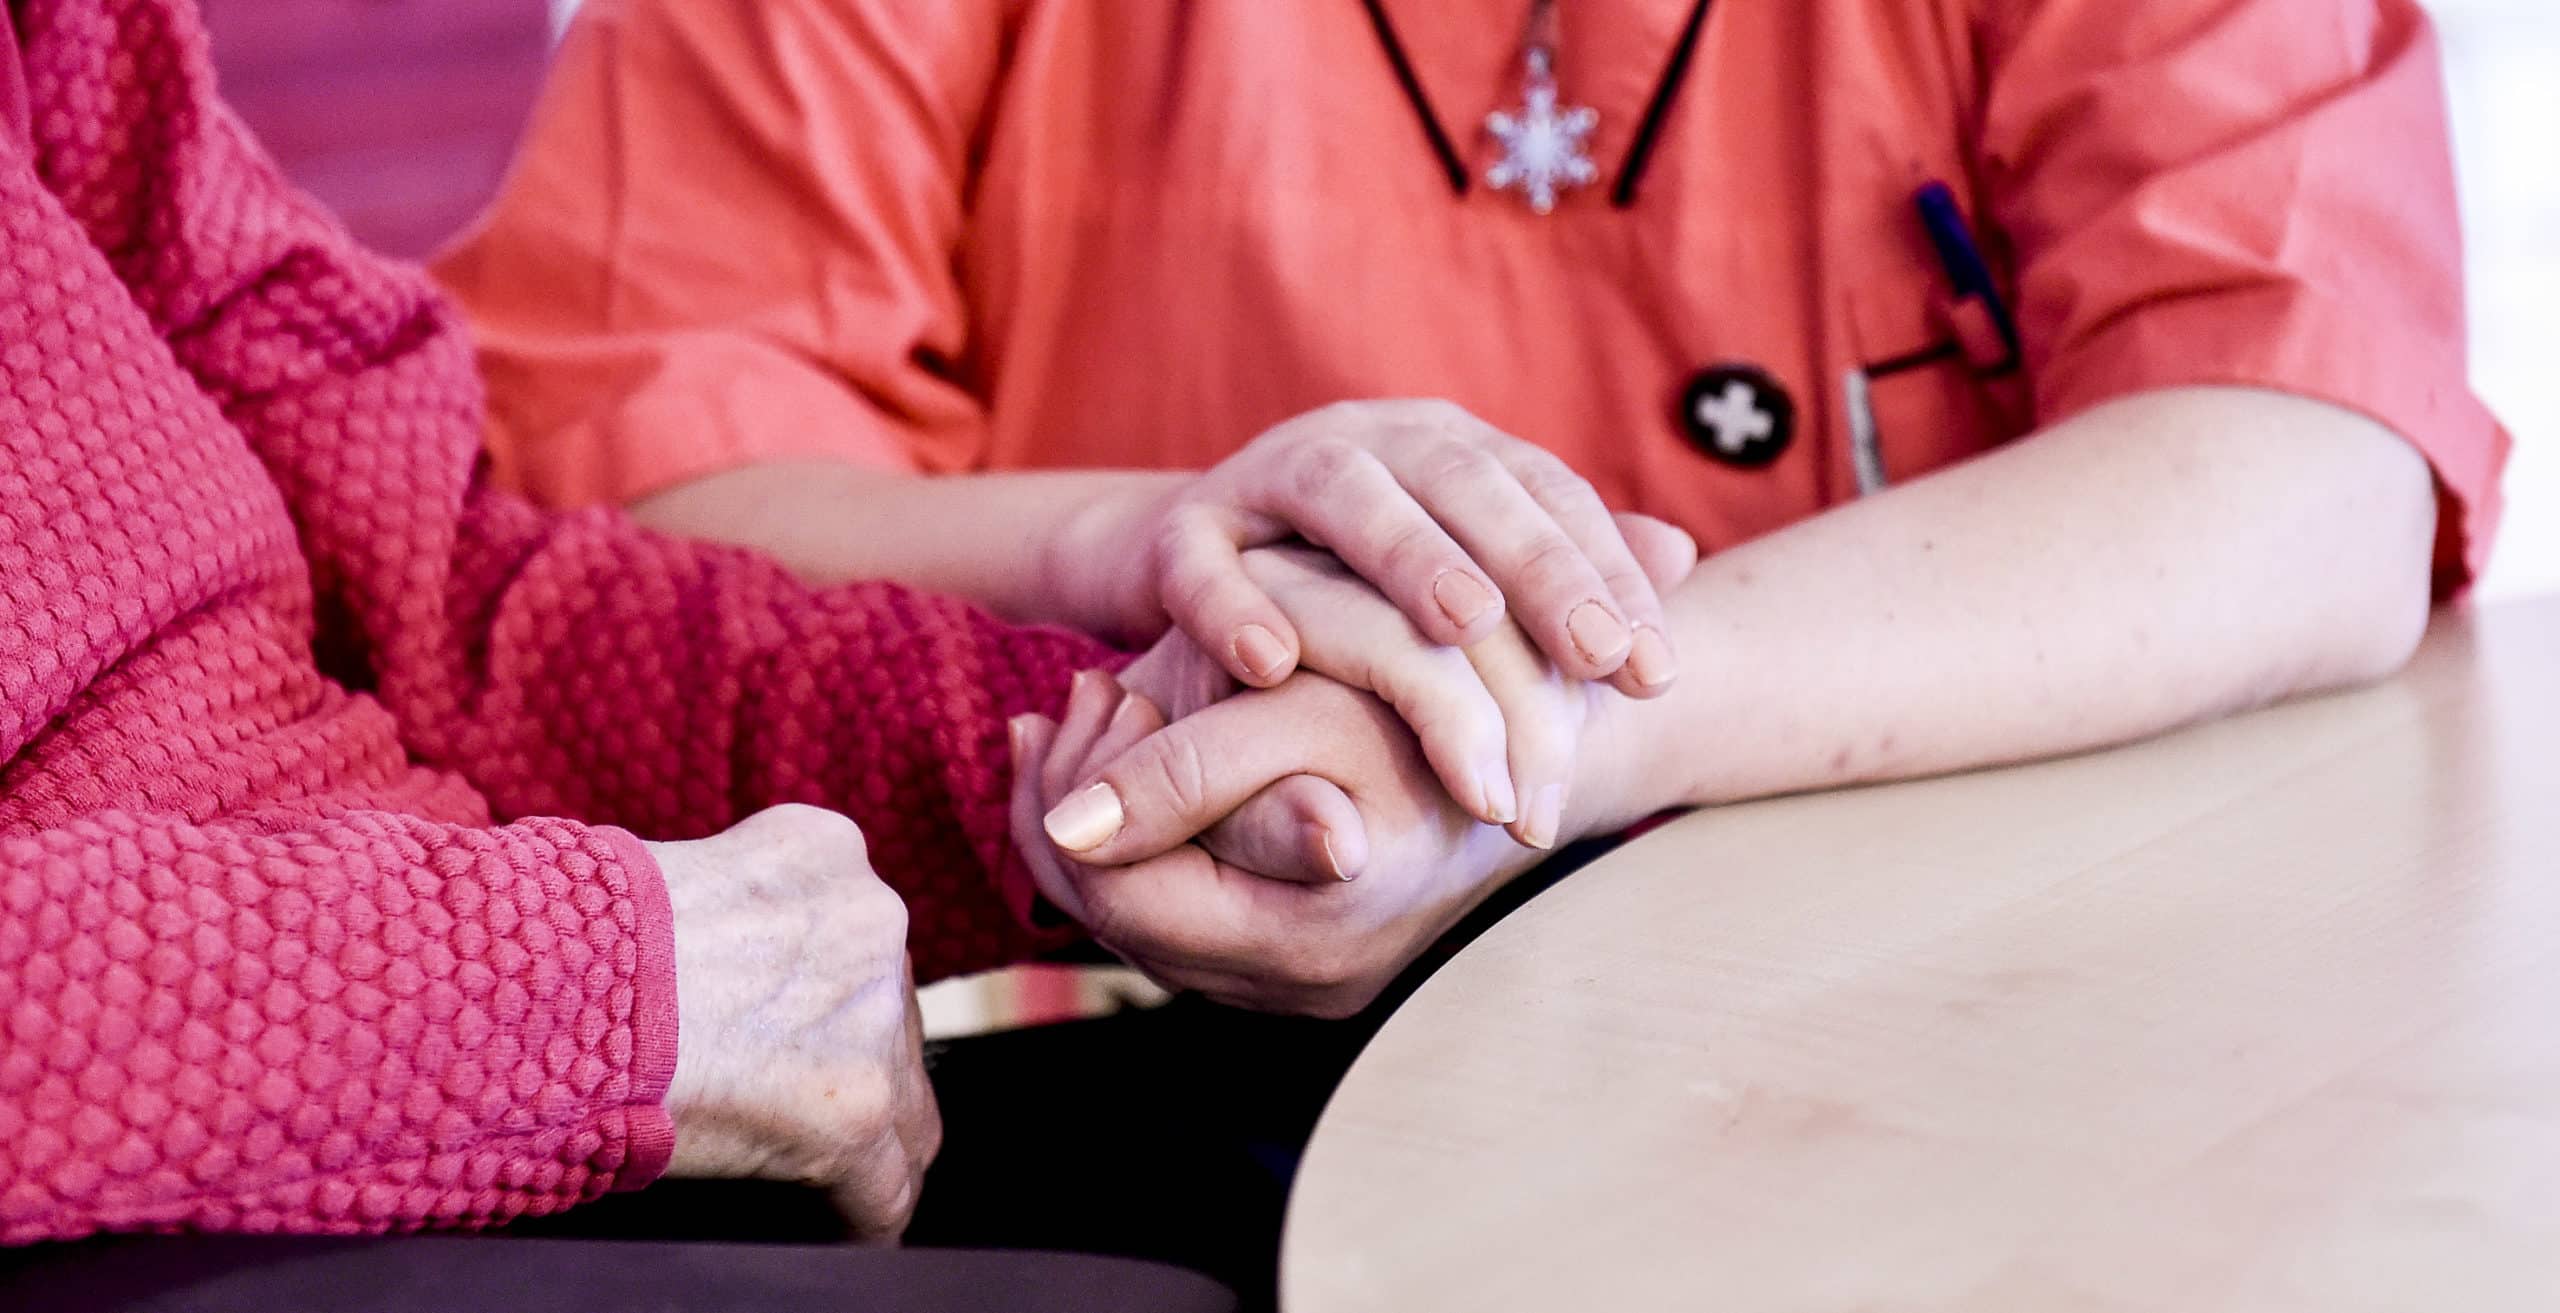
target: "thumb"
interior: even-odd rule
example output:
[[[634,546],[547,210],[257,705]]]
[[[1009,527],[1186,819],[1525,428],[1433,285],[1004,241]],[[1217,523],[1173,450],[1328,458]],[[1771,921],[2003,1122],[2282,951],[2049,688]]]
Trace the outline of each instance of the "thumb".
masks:
[[[1204,709],[1151,735],[1092,772],[1043,818],[1049,839],[1082,864],[1119,866],[1162,854],[1214,827],[1268,786],[1294,775],[1322,775],[1325,716],[1307,714],[1303,699],[1287,713],[1270,704],[1288,692],[1249,691]],[[1349,783],[1332,779],[1334,787],[1348,791]]]
[[[1366,827],[1355,805],[1337,786],[1318,777],[1300,774],[1282,780],[1254,796],[1202,836],[1202,845],[1212,857],[1228,866],[1275,880],[1327,884],[1355,879],[1367,863]]]

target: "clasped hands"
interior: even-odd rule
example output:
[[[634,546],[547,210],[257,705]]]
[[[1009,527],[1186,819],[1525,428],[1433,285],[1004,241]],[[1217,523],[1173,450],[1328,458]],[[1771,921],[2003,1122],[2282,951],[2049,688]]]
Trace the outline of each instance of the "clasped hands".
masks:
[[[1685,533],[1643,517],[1613,516],[1590,487],[1552,457],[1439,402],[1370,402],[1331,407],[1278,427],[1217,468],[1162,495],[1115,508],[1099,539],[1131,554],[1148,606],[1129,608],[1162,636],[1120,675],[1082,674],[1060,718],[1014,721],[1013,836],[1043,894],[1104,944],[1163,983],[1254,1008],[1340,1017],[1358,1010],[1491,890],[1559,842],[1640,818],[1626,710],[1670,687],[1675,669],[1658,593],[1689,573],[1696,551]],[[783,806],[695,842],[651,844],[673,908],[679,1043],[666,1105],[677,1130],[671,1174],[797,1180],[828,1189],[858,1235],[887,1241],[903,1230],[942,1132],[922,1058],[903,903],[873,869],[854,823],[816,808]]]
[[[1373,545],[1392,536],[1399,506],[1379,511],[1390,531],[1356,537],[1355,560],[1309,545],[1249,546],[1217,584],[1227,613],[1292,635],[1296,669],[1251,687],[1226,629],[1196,606],[1121,674],[1083,673],[1059,721],[1023,716],[1011,726],[1016,765],[1013,831],[1041,893],[1103,945],[1166,986],[1260,1009],[1339,1017],[1359,1010],[1486,895],[1562,841],[1620,826],[1644,814],[1624,780],[1629,700],[1662,693],[1670,682],[1657,598],[1695,565],[1695,547],[1679,529],[1639,516],[1612,516],[1577,478],[1569,486],[1548,470],[1541,489],[1564,509],[1495,530],[1446,505],[1437,520],[1502,582],[1508,613],[1445,642],[1446,611],[1404,560]],[[1640,617],[1615,666],[1595,661],[1573,608],[1590,606],[1587,580],[1547,577],[1612,564],[1612,610]],[[1650,646],[1651,681],[1633,677],[1630,649]],[[1440,453],[1441,469],[1462,469],[1464,460]]]

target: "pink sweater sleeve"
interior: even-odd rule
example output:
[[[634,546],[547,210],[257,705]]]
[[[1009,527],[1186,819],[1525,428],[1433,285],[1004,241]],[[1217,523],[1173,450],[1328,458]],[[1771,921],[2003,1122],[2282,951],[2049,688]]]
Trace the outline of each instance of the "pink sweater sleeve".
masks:
[[[672,947],[664,887],[628,828],[656,838],[705,833],[774,801],[811,801],[852,813],[910,905],[920,972],[988,965],[1043,946],[1019,915],[1028,890],[1004,840],[1004,716],[1056,707],[1067,673],[1108,654],[1068,634],[1007,629],[963,606],[884,586],[811,593],[758,559],[651,538],[602,513],[558,520],[482,490],[475,473],[479,396],[452,320],[413,271],[368,260],[282,183],[220,105],[185,0],[29,0],[6,11],[23,54],[24,113],[0,124],[0,1243],[156,1226],[342,1232],[490,1222],[647,1182],[665,1163],[672,1133],[660,1103],[675,1057]]]
[[[875,865],[908,901],[918,975],[932,977],[1009,962],[1058,941],[1024,931],[1030,883],[1006,837],[1007,717],[1059,708],[1073,670],[1116,660],[1100,643],[1058,629],[1008,627],[963,602],[881,583],[813,591],[757,555],[656,537],[607,512],[549,515],[486,486],[480,454],[484,401],[461,322],[420,271],[367,256],[285,182],[216,99],[192,19],[179,0],[57,0],[33,5],[27,59],[32,100],[94,114],[104,130],[38,131],[43,168],[198,387],[217,402],[283,494],[313,573],[324,671],[383,700],[414,758],[464,775],[500,817],[561,814],[662,839],[710,834],[765,806],[797,801],[839,809],[863,825]]]
[[[486,830],[389,813],[271,814],[198,824],[165,815],[112,810],[0,843],[0,1244],[72,1237],[99,1230],[186,1229],[355,1233],[426,1225],[473,1226],[556,1209],[662,1171],[673,1144],[660,1101],[672,1070],[675,1023],[664,886],[628,835],[547,821]]]

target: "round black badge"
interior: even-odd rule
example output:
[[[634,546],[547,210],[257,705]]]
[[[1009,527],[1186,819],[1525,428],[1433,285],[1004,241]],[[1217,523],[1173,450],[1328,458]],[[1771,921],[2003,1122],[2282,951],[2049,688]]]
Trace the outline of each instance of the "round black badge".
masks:
[[[1719,364],[1698,372],[1680,395],[1679,419],[1692,443],[1714,459],[1739,468],[1762,468],[1774,462],[1790,444],[1795,424],[1795,405],[1785,389],[1763,369],[1747,364]]]

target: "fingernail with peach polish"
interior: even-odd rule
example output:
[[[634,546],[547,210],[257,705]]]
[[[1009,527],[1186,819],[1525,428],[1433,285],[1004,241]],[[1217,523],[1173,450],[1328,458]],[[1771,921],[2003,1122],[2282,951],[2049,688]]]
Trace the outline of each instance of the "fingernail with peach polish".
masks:
[[[1534,791],[1519,835],[1526,844],[1541,850],[1552,850],[1557,839],[1561,820],[1562,786],[1553,784],[1541,786]]]
[[[1288,662],[1288,650],[1271,630],[1259,624],[1248,624],[1238,629],[1233,640],[1234,653],[1240,665],[1256,678],[1267,682],[1277,678]]]
[[[1437,577],[1432,586],[1433,597],[1448,618],[1462,628],[1472,626],[1492,610],[1497,601],[1495,594],[1483,583],[1468,573],[1457,570],[1446,570]]]
[[[1585,659],[1605,667],[1614,667],[1630,650],[1631,636],[1626,624],[1597,602],[1585,602],[1573,610],[1568,617],[1568,630],[1576,647]]]
[[[1067,797],[1046,815],[1043,822],[1044,830],[1058,846],[1072,852],[1087,852],[1110,840],[1122,829],[1125,818],[1122,803],[1116,791],[1107,782],[1097,782]]]
[[[1636,629],[1625,666],[1638,684],[1648,689],[1659,688],[1671,682],[1677,676],[1677,666],[1667,641],[1651,626]]]

